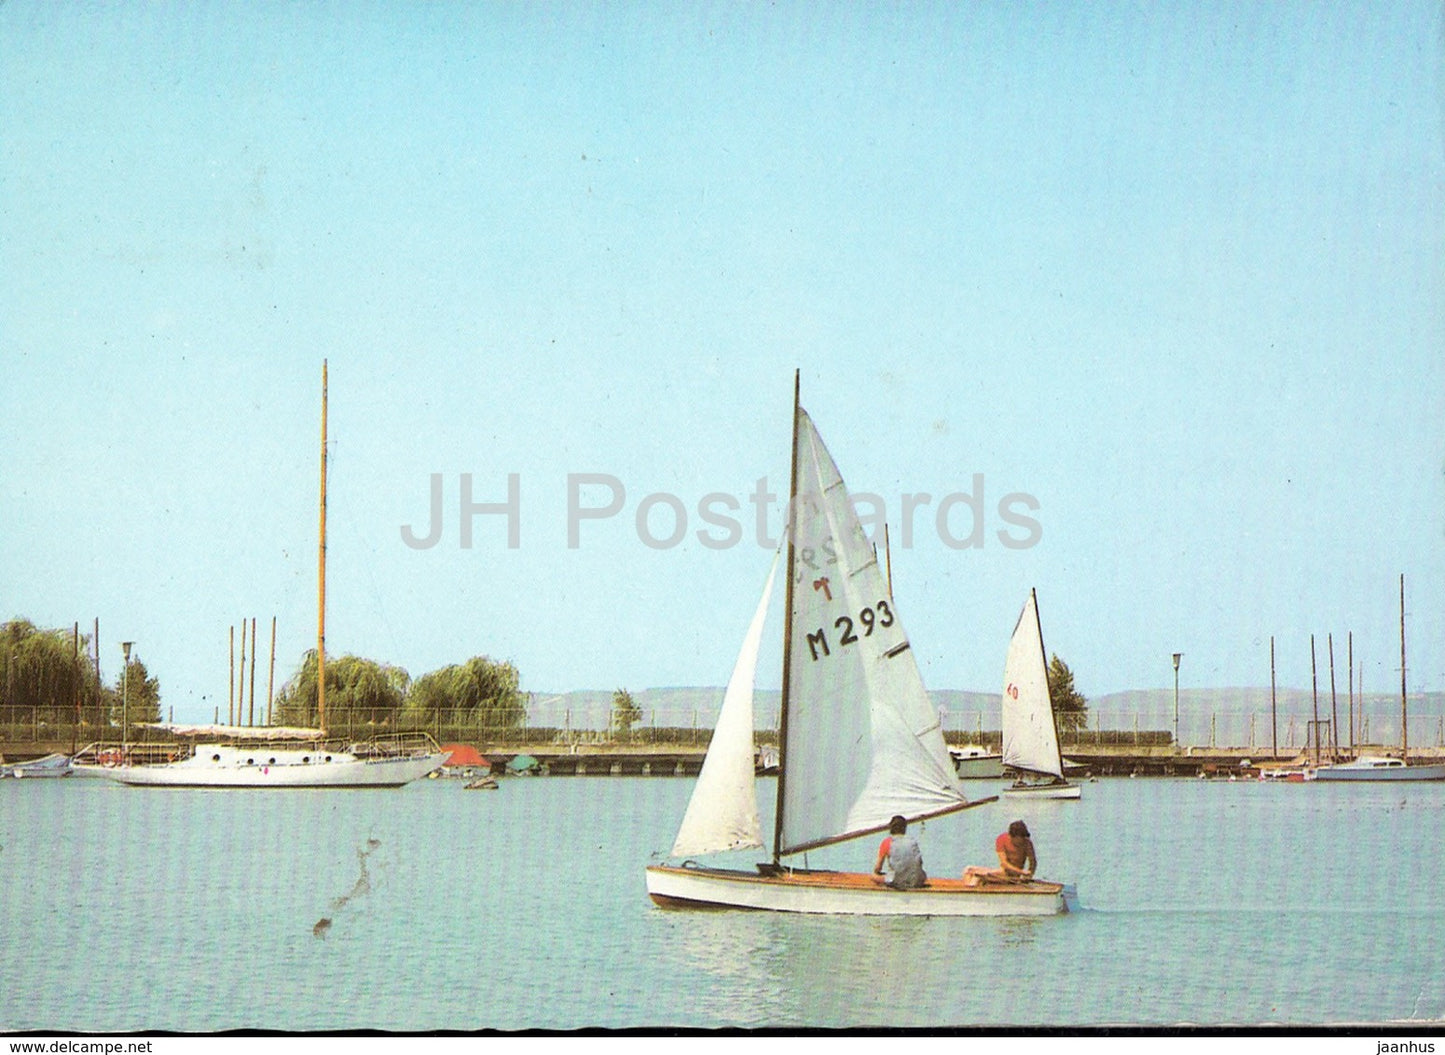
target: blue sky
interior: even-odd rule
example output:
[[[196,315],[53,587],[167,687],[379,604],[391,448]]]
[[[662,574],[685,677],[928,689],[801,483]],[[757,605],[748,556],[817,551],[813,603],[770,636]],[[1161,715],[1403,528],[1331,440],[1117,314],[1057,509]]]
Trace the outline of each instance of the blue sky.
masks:
[[[1185,686],[1265,685],[1273,633],[1284,684],[1308,685],[1308,635],[1353,631],[1368,690],[1398,685],[1397,575],[1408,576],[1412,687],[1445,689],[1445,213],[1440,8],[1431,4],[373,4],[55,5],[11,1],[0,9],[0,612],[63,626],[99,618],[106,675],[119,670],[119,640],[133,638],[179,720],[225,712],[229,626],[278,619],[278,680],[314,641],[317,445],[321,360],[330,361],[332,465],[328,645],[424,672],[478,653],[514,660],[535,691],[724,683],[770,561],[752,539],[750,495],[760,477],[785,493],[792,374],[851,488],[883,496],[892,530],[897,602],[930,687],[996,689],[1012,624],[1030,586],[1038,587],[1046,644],[1070,661],[1086,694],[1171,684],[1170,652],[1183,650]],[[619,515],[580,523],[578,548],[567,547],[568,474],[613,475],[627,490]],[[509,549],[504,518],[479,515],[464,549],[456,513],[462,473],[472,475],[475,502],[503,501],[511,473],[520,479],[519,547]],[[982,475],[983,546],[950,549],[936,531],[942,496],[972,492]],[[634,514],[649,493],[674,494],[688,514],[688,535],[667,550],[644,545]],[[696,539],[700,498],[736,495],[743,542],[715,550]],[[1005,547],[1000,499],[1032,495],[1037,544]],[[406,546],[401,526],[426,534],[431,474],[442,473],[446,521],[435,547]],[[921,494],[910,548],[899,546],[902,494]],[[659,504],[646,522],[654,538],[672,534],[671,511]],[[953,505],[949,530],[969,536],[969,508]]]

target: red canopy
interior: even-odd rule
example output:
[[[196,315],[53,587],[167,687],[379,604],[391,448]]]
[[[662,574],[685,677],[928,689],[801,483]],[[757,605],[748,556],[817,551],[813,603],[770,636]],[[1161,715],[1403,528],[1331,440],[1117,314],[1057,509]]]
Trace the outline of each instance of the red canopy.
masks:
[[[490,766],[490,763],[473,746],[466,744],[448,744],[442,746],[442,751],[452,753],[446,764],[448,766],[471,767]]]

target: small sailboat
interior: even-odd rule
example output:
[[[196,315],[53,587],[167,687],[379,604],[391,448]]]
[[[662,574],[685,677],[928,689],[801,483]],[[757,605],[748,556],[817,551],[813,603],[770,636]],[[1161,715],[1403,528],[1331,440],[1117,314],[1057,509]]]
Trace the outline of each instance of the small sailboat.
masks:
[[[1050,688],[1035,591],[1031,590],[1015,627],[1006,656],[1005,682],[1002,703],[1003,766],[1016,775],[1016,781],[1002,792],[1009,798],[1080,799],[1081,788],[1065,779]]]
[[[884,831],[895,814],[917,822],[995,801],[993,797],[970,802],[960,788],[935,709],[924,688],[899,617],[840,475],[811,420],[798,403],[795,377],[790,517],[786,540],[786,609],[778,775],[772,858],[750,870],[702,865],[692,857],[762,848],[754,772],[753,684],[778,555],[745,637],[697,783],[669,857],[677,862],[647,867],[646,887],[653,902],[668,908],[740,908],[801,913],[983,916],[1050,915],[1066,911],[1063,884],[1040,882],[965,887],[963,879],[930,877],[922,888],[894,891],[866,873],[811,869],[783,860],[806,851]]]
[[[151,728],[173,739],[169,742],[91,744],[76,755],[73,768],[82,775],[105,777],[126,785],[218,788],[399,787],[439,769],[450,757],[426,732],[399,732],[355,742],[327,738],[325,699],[325,607],[327,459],[327,370],[323,361],[322,388],[319,544],[318,560],[317,713],[320,728],[155,725]]]

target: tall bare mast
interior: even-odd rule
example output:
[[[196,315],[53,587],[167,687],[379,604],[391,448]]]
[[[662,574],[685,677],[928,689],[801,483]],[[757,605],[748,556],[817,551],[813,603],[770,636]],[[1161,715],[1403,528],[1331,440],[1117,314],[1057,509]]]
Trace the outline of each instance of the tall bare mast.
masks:
[[[255,706],[256,702],[255,683],[257,651],[256,634],[256,620],[253,616],[250,621],[251,649],[251,661],[249,679],[249,696],[248,725],[255,726]]]
[[[1331,733],[1330,740],[1332,748],[1331,761],[1337,761],[1338,750],[1339,746],[1337,732],[1337,712],[1335,670],[1332,637],[1332,632],[1327,637],[1330,674],[1331,712]]]
[[[1277,726],[1276,670],[1275,647],[1275,641],[1272,635],[1270,641],[1271,685],[1271,703],[1272,757],[1278,759]]]
[[[326,561],[327,461],[327,361],[323,360],[321,430],[318,572],[317,680],[318,725],[322,731],[326,731],[325,690],[325,583]]]
[[[1348,746],[1352,756],[1355,748],[1355,707],[1354,684],[1355,679],[1353,658],[1352,631],[1347,635],[1347,658],[1348,674],[1347,681],[1349,693],[1348,706],[1349,723],[1348,727],[1349,737],[1349,742]]]
[[[1315,765],[1318,766],[1320,761],[1318,689],[1318,681],[1316,664],[1315,637],[1312,633],[1311,638],[1311,658],[1313,713],[1314,719],[1311,724],[1314,736],[1314,747]]]
[[[271,627],[271,643],[269,659],[268,690],[265,721],[268,726],[272,724],[272,708],[275,666],[275,652],[277,617],[273,616]]]
[[[229,662],[230,666],[228,692],[228,725],[234,725],[238,724],[235,718],[236,707],[235,694],[235,627],[233,623],[229,628]]]
[[[1400,641],[1401,659],[1400,663],[1402,720],[1401,737],[1402,761],[1408,761],[1407,687],[1406,669],[1405,608],[1405,596],[1404,575],[1400,574]]]

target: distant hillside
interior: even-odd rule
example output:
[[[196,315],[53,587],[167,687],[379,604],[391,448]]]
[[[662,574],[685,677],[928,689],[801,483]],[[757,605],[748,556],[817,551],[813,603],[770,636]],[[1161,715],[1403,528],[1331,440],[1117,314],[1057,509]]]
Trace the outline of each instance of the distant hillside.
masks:
[[[1304,745],[1315,706],[1309,690],[1279,688],[1275,705],[1276,723],[1272,734],[1270,689],[1246,687],[1179,690],[1179,734],[1182,743],[1228,746],[1269,745],[1273,734],[1281,745]],[[1173,730],[1174,693],[1172,688],[1112,692],[1089,700],[1089,727],[1119,730]],[[631,691],[644,716],[640,726],[713,728],[724,692],[723,687],[665,687]],[[532,726],[601,730],[608,728],[613,690],[581,690],[562,694],[530,692],[527,719]],[[976,730],[997,731],[999,724],[999,694],[966,690],[934,690],[929,693],[941,711],[945,730],[965,733]],[[1400,697],[1372,692],[1365,697],[1363,723],[1357,710],[1355,739],[1387,744],[1399,743]],[[1410,743],[1433,746],[1445,739],[1445,691],[1410,694]],[[755,698],[758,728],[775,728],[781,695],[777,690],[759,690]],[[1341,742],[1349,740],[1348,695],[1336,694],[1336,708]],[[1319,718],[1330,719],[1330,700],[1327,691],[1319,698]]]

